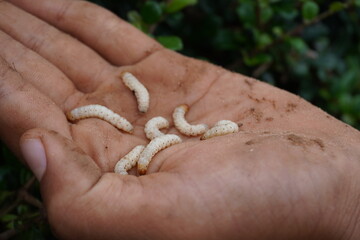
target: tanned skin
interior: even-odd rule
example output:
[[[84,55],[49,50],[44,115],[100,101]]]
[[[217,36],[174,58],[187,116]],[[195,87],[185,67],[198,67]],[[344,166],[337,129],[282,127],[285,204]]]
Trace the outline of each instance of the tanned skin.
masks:
[[[296,239],[360,239],[360,133],[297,96],[253,79],[165,49],[153,40],[110,12],[88,2],[69,0],[13,0],[0,2],[0,138],[20,157],[20,145],[31,139],[39,139],[44,146],[46,157],[46,170],[40,178],[41,190],[49,221],[54,232],[61,239]],[[151,117],[162,116],[171,121],[168,133],[180,134],[174,127],[171,118],[173,109],[181,104],[188,104],[190,109],[186,117],[190,123],[205,123],[211,126],[221,119],[228,119],[243,125],[238,133],[202,141],[198,138],[181,136],[184,142],[162,151],[154,157],[145,176],[138,177],[134,170],[128,177],[112,173],[115,163],[136,145],[148,143],[142,128]],[[67,121],[65,114],[73,108],[89,104],[102,104],[128,119],[135,127],[133,135],[119,131],[105,121],[93,118],[71,123]],[[135,97],[118,77],[125,71],[133,73],[149,90],[151,103],[148,113],[139,113]]]

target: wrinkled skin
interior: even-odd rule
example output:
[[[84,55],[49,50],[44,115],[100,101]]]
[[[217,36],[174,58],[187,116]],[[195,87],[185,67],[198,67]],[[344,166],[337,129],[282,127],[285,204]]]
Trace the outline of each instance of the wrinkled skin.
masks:
[[[19,156],[19,142],[34,138],[40,138],[46,150],[47,168],[41,180],[41,190],[51,226],[59,238],[73,239],[360,239],[360,189],[360,135],[358,131],[335,119],[297,96],[244,76],[233,73],[208,63],[189,58],[167,50],[106,10],[86,2],[63,0],[14,0],[0,2],[0,137]],[[134,172],[127,177],[112,173],[115,163],[136,145],[147,143],[143,130],[144,124],[153,117],[162,116],[170,120],[173,109],[180,104],[187,104],[191,107],[186,117],[192,123],[205,123],[211,125],[224,118],[243,124],[239,133],[203,141],[182,136],[184,142],[158,153],[149,166],[147,175],[139,177]],[[122,132],[102,120],[88,119],[69,124],[64,114],[73,108],[88,104],[103,104],[126,118],[136,127],[133,135]],[[138,113],[135,97],[117,77],[124,71],[131,71],[148,88],[151,98],[150,110],[145,114]],[[172,123],[167,132],[178,134]]]

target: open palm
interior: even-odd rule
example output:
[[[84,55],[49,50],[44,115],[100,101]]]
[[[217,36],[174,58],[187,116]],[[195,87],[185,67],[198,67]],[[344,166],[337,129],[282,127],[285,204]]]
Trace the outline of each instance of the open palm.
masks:
[[[83,238],[170,239],[221,239],[264,239],[317,238],[339,221],[322,221],[340,213],[337,209],[348,204],[348,200],[333,198],[338,194],[353,190],[352,184],[360,163],[352,160],[360,157],[360,151],[356,147],[360,140],[359,133],[294,95],[241,75],[230,72],[205,62],[185,57],[166,49],[131,26],[108,12],[85,2],[64,0],[38,1],[13,0],[0,3],[1,80],[0,93],[1,98],[0,111],[8,113],[1,117],[0,133],[2,138],[15,152],[19,152],[19,139],[28,129],[39,128],[25,133],[23,141],[38,135],[44,145],[48,162],[45,174],[41,180],[42,192],[52,228],[62,237],[77,239]],[[186,117],[192,123],[205,123],[211,126],[219,120],[227,119],[244,124],[239,133],[201,141],[196,137],[181,136],[184,142],[161,152],[154,157],[146,176],[122,176],[112,173],[115,163],[136,145],[148,143],[143,130],[146,122],[153,117],[162,116],[170,121],[170,128],[163,131],[180,135],[173,125],[171,116],[174,108],[181,104],[187,104],[191,107]],[[64,114],[76,107],[89,104],[104,105],[128,119],[135,126],[133,134],[121,132],[108,123],[98,119],[86,119],[70,124]],[[124,70],[133,73],[148,88],[150,95],[150,108],[146,114],[138,112],[136,100],[132,93],[122,82],[119,76]],[[339,207],[328,211],[327,205]]]

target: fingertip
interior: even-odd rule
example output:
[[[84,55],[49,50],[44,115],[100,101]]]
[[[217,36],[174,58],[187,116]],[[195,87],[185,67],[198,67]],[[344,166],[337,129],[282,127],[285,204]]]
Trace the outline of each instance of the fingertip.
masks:
[[[20,147],[26,162],[37,178],[42,181],[42,187],[43,193],[47,196],[49,196],[56,192],[64,191],[70,194],[80,195],[92,188],[101,176],[101,171],[92,158],[87,155],[73,140],[65,137],[54,131],[43,129],[32,129],[23,134],[20,141]]]
[[[40,138],[23,138],[20,143],[20,147],[22,154],[23,157],[28,166],[40,182],[46,170],[47,163],[45,151],[44,147]]]

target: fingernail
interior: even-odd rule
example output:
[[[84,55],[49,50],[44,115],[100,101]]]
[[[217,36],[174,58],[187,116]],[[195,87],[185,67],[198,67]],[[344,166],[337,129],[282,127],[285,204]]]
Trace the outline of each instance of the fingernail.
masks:
[[[45,172],[47,163],[46,162],[46,156],[45,152],[44,147],[40,139],[26,139],[21,142],[20,147],[24,158],[29,167],[39,181],[41,180]]]

